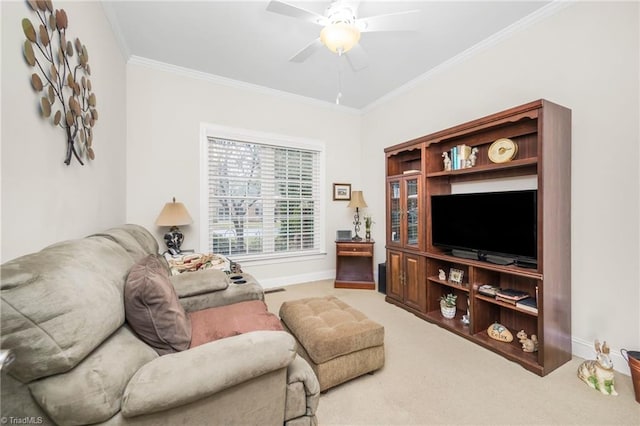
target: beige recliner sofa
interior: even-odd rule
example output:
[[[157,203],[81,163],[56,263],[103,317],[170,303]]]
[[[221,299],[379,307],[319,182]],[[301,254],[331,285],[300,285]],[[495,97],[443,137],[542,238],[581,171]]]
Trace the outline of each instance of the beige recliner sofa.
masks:
[[[129,270],[141,258],[158,252],[158,242],[145,228],[134,225],[125,225],[86,238],[57,243],[38,252],[9,261],[1,266],[1,349],[11,351],[16,360],[2,369],[2,418],[41,424],[79,425],[84,424],[124,425],[193,424],[266,424],[316,425],[315,412],[319,397],[318,381],[308,364],[296,355],[295,339],[284,331],[255,331],[207,343],[184,351],[162,356],[137,337],[124,320],[123,289]],[[230,281],[224,272],[207,270],[170,277],[185,311],[192,311],[244,301],[264,299],[262,287],[248,274],[244,274],[247,284],[237,285]]]

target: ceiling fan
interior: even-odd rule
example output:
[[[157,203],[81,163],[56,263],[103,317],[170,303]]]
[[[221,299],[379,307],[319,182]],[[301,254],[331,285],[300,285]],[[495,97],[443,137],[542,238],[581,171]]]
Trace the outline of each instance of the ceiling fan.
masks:
[[[345,54],[351,67],[355,71],[361,70],[367,66],[366,53],[359,43],[361,33],[370,32],[395,31],[413,31],[417,28],[406,17],[418,14],[420,10],[412,10],[361,18],[357,18],[357,11],[360,1],[338,0],[331,2],[323,15],[277,0],[271,0],[267,7],[268,11],[304,20],[323,27],[318,38],[314,40],[289,59],[293,62],[303,62],[323,45],[333,52],[341,56]]]

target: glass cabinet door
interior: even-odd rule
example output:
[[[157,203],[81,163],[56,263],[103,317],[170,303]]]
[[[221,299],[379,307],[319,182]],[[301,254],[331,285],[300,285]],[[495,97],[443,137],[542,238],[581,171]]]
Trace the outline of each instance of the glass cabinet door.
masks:
[[[406,208],[405,223],[405,227],[407,231],[406,244],[415,246],[419,246],[419,207],[418,203],[419,199],[418,179],[408,179],[406,182],[406,198],[405,202]]]
[[[390,218],[389,241],[395,243],[400,243],[401,235],[401,214],[402,216],[400,191],[401,189],[399,181],[394,181],[389,183],[389,198]]]

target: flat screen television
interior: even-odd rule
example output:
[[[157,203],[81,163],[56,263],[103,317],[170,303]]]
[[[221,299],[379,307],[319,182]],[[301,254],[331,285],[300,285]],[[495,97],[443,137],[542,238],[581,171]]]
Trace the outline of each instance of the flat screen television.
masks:
[[[432,245],[447,250],[451,250],[453,255],[503,264],[513,264],[526,267],[537,267],[537,190],[519,190],[515,191],[457,194],[431,195]]]

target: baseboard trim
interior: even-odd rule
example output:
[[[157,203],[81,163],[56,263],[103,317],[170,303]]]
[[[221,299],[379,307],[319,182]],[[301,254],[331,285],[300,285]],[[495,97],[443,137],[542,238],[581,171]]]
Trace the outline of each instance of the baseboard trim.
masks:
[[[310,273],[272,278],[266,278],[255,277],[265,290],[274,288],[285,287],[291,285],[323,280],[335,278],[335,270],[328,270],[326,271],[321,271]]]
[[[572,355],[589,360],[595,359],[596,355],[593,341],[588,341],[574,337],[572,340]],[[620,348],[616,348],[610,347],[610,357],[613,363],[615,371],[625,375],[630,376],[631,374],[628,363],[620,353]]]

